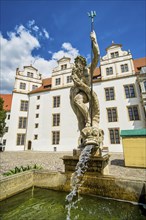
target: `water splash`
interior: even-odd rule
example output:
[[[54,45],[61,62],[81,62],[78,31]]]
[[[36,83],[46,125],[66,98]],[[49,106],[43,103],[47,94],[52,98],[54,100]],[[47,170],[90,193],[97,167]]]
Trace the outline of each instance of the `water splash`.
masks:
[[[90,158],[92,154],[92,151],[95,147],[95,145],[87,145],[82,151],[77,164],[75,168],[75,172],[72,174],[71,181],[71,192],[66,196],[66,200],[68,203],[68,205],[66,205],[67,212],[67,216],[66,220],[71,220],[71,209],[76,207],[77,202],[78,202],[83,198],[79,197],[78,198],[79,187],[81,187],[83,183],[83,177],[88,168],[88,163]],[[72,200],[75,199],[75,201]]]

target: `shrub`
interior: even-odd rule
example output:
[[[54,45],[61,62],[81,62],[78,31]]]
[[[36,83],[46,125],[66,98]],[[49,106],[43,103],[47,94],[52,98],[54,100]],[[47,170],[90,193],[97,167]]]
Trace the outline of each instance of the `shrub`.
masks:
[[[35,164],[32,166],[28,165],[24,167],[25,166],[18,167],[16,166],[15,168],[8,171],[2,174],[5,176],[8,176],[22,172],[30,170],[35,169],[39,170],[43,168],[39,165]]]

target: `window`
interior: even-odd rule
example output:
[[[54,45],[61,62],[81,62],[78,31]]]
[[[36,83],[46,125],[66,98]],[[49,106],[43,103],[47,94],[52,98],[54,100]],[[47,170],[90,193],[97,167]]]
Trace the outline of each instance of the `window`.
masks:
[[[8,127],[5,127],[5,132],[8,132]]]
[[[25,134],[17,134],[17,145],[24,145],[25,139]]]
[[[54,145],[58,145],[60,141],[60,131],[53,131],[52,134],[52,144]]]
[[[119,128],[111,128],[109,129],[110,139],[110,143],[113,144],[120,144],[120,137],[119,132]]]
[[[34,90],[39,87],[36,85],[32,85],[32,90]]]
[[[36,114],[36,118],[39,118],[39,114]]]
[[[28,101],[21,100],[20,109],[20,111],[28,111]]]
[[[19,121],[18,128],[21,129],[25,129],[26,128],[27,118],[25,117],[19,117]]]
[[[131,98],[135,97],[135,92],[134,85],[132,84],[128,84],[130,85],[124,85],[125,92],[126,98]]]
[[[36,105],[36,109],[39,109],[40,107],[40,105]]]
[[[72,76],[70,75],[71,76],[67,76],[67,83],[71,83],[72,81]]]
[[[108,118],[108,122],[117,122],[117,108],[108,108],[107,111]]]
[[[105,88],[105,91],[106,101],[113,100],[115,99],[114,88],[115,87],[111,87],[109,88]]]
[[[128,112],[130,121],[137,120],[141,120],[139,119],[138,106],[129,106],[128,108]]]
[[[61,83],[61,78],[56,78],[55,81],[55,85],[60,85]]]
[[[124,72],[128,72],[129,70],[128,68],[128,64],[123,64],[125,65],[121,65],[121,72],[123,73]]]
[[[20,82],[20,89],[25,90],[26,88],[26,83],[24,83]]]
[[[60,96],[54,96],[53,99],[53,107],[56,108],[56,107],[60,107]]]
[[[6,145],[6,139],[3,139],[3,145]]]
[[[34,136],[34,140],[37,140],[38,139],[38,135],[35,134]]]
[[[53,126],[60,126],[60,114],[53,114]]]
[[[111,54],[111,58],[114,58],[119,56],[119,52],[117,51],[112,53]]]
[[[37,96],[37,100],[41,99],[40,98],[40,96]]]
[[[61,70],[63,70],[67,68],[67,64],[63,64],[65,65],[61,65]]]
[[[38,128],[39,124],[37,123],[35,123],[35,128]]]
[[[8,121],[10,118],[10,113],[7,117]]]
[[[107,68],[106,69],[106,75],[112,75],[113,73],[113,68],[111,67]]]
[[[31,72],[27,72],[27,76],[33,78],[33,73]]]

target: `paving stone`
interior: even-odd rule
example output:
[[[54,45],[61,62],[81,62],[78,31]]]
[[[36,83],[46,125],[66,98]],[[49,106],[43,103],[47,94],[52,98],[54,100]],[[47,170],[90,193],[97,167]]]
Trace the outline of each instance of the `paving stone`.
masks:
[[[17,165],[18,167],[22,166],[33,165],[35,164],[40,165],[46,170],[57,171],[64,171],[64,167],[63,160],[61,159],[64,155],[68,155],[68,156],[72,155],[72,152],[48,152],[24,151],[22,152],[0,152],[0,174],[1,178],[4,178],[2,174],[7,171],[11,169],[14,169]],[[121,178],[141,180],[145,180],[146,182],[146,169],[129,167],[125,167],[124,164],[124,159],[123,154],[117,154],[111,154],[109,164],[109,171],[110,175]]]

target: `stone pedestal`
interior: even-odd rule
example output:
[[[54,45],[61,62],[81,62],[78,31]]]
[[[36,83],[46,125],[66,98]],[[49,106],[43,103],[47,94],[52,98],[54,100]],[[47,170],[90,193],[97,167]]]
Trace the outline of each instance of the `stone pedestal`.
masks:
[[[109,173],[108,164],[110,155],[108,154],[101,155],[103,154],[101,154],[96,156],[96,155],[91,157],[88,163],[88,168],[86,173],[88,174],[99,175],[108,175]],[[79,160],[79,156],[65,156],[61,159],[63,159],[65,167],[65,172],[74,172],[75,170],[75,168]]]

